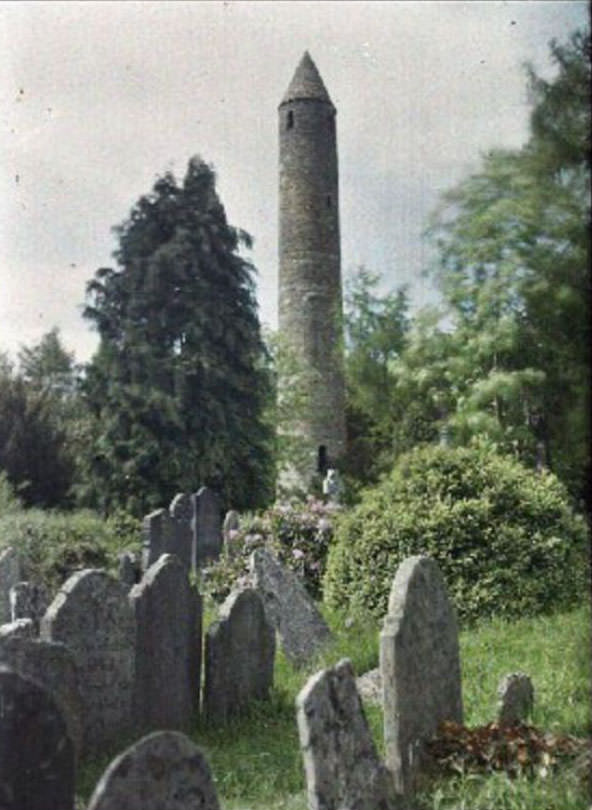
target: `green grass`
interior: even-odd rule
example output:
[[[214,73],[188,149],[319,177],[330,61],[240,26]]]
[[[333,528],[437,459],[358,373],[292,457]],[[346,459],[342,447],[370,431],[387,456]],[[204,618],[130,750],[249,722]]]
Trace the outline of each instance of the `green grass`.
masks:
[[[307,806],[293,700],[310,675],[320,668],[334,665],[341,657],[350,657],[358,674],[378,664],[378,628],[370,619],[360,619],[346,629],[342,616],[327,613],[327,617],[337,634],[334,643],[305,670],[295,670],[281,653],[277,657],[272,700],[253,705],[247,714],[223,728],[196,725],[190,735],[205,753],[212,769],[223,810],[306,810]],[[535,689],[535,708],[531,722],[542,728],[581,737],[590,735],[590,612],[587,606],[571,612],[513,622],[494,620],[482,623],[460,634],[466,725],[480,725],[495,719],[497,683],[504,674],[520,669],[531,675]],[[588,810],[589,803],[583,777],[572,766],[565,766],[546,777],[509,779],[501,773],[434,780],[418,797],[418,810]],[[82,769],[79,790],[87,798],[100,774],[100,762]],[[379,707],[365,707],[377,747],[382,751],[382,719]]]

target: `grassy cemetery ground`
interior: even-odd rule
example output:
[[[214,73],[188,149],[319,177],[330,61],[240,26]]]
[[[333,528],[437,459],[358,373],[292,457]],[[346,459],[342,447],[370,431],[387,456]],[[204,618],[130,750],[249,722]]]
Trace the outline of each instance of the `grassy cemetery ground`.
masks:
[[[418,797],[418,810],[587,810],[589,803],[586,777],[589,767],[579,741],[590,736],[590,610],[587,605],[571,612],[511,622],[492,619],[461,632],[461,648],[466,727],[485,726],[496,718],[496,689],[501,676],[519,669],[531,675],[535,689],[535,709],[528,723],[547,734],[544,751],[535,752],[537,736],[532,732],[523,732],[505,748],[492,744],[491,731],[483,730],[474,756],[447,756],[447,771],[440,760]],[[374,620],[358,620],[351,624],[336,614],[326,614],[337,638],[321,657],[304,671],[294,670],[281,654],[277,657],[274,694],[270,703],[253,706],[248,715],[225,727],[196,727],[191,736],[204,750],[212,768],[223,810],[307,810],[293,700],[309,675],[343,657],[352,658],[357,674],[376,667],[378,660],[378,628]],[[104,760],[88,764],[80,772],[79,791],[81,808],[110,757],[106,754]],[[382,745],[382,719],[379,707],[366,705],[366,713],[379,749]]]

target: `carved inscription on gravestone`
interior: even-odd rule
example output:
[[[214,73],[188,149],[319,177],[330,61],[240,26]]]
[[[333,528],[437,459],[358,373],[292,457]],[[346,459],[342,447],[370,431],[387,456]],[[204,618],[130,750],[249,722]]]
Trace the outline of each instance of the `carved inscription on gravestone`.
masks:
[[[344,658],[334,668],[321,671],[309,679],[296,699],[297,720],[306,778],[309,810],[394,810],[398,807],[391,779],[375,748],[356,687],[354,674],[350,661]]]
[[[421,764],[423,742],[435,732],[440,722],[448,720],[462,723],[462,706],[460,661],[457,624],[454,609],[448,597],[443,579],[436,562],[427,556],[409,557],[399,566],[391,590],[388,608],[380,638],[380,666],[382,678],[386,764],[393,776],[398,793],[406,793],[413,790],[415,776]]]
[[[196,591],[191,588],[186,567],[173,555],[166,554],[148,569],[141,581],[130,590],[129,599],[136,621],[136,662],[133,705],[136,728],[146,731],[160,728],[183,729],[189,725],[193,714],[199,707],[201,640],[201,601]]]
[[[203,706],[204,713],[209,717],[223,720],[238,713],[254,699],[267,699],[272,685],[275,651],[275,631],[266,618],[261,598],[254,590],[248,589],[230,594],[220,609],[220,618],[210,626],[206,635],[205,654],[205,676]]]
[[[121,754],[111,763],[99,781],[91,798],[87,810],[220,810],[215,788],[209,766],[202,752],[182,733],[171,731],[159,731],[144,737]]]
[[[0,807],[4,810],[72,810],[74,803],[74,758],[72,742],[67,733],[66,723],[52,695],[39,684],[4,666],[0,666]]]
[[[46,640],[63,642],[72,652],[78,668],[81,697],[83,706],[85,750],[95,751],[118,740],[130,730],[132,714],[132,693],[135,663],[134,647],[135,641],[135,623],[133,613],[128,601],[126,587],[100,570],[87,569],[69,578],[49,607],[41,623],[41,637]]]

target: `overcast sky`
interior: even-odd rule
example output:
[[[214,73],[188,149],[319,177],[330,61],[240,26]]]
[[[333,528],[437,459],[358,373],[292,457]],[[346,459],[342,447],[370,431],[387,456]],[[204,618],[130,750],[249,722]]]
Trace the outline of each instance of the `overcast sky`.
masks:
[[[337,110],[343,271],[345,276],[361,264],[383,275],[385,289],[409,283],[416,306],[435,299],[419,272],[429,256],[420,236],[440,193],[478,167],[480,155],[494,147],[518,147],[527,139],[529,110],[523,63],[530,60],[543,75],[549,74],[548,40],[564,41],[572,30],[587,23],[587,2],[565,0],[365,2],[215,2],[5,2],[0,4],[0,155],[0,349],[14,354],[20,345],[36,343],[53,325],[60,327],[65,346],[85,362],[96,348],[97,338],[81,317],[86,285],[98,267],[112,264],[113,226],[123,221],[139,196],[150,191],[156,177],[170,169],[181,179],[191,155],[200,154],[217,172],[219,192],[230,222],[250,232],[256,241],[250,257],[258,268],[258,297],[261,320],[273,328],[277,326],[277,108],[304,50],[311,52]]]

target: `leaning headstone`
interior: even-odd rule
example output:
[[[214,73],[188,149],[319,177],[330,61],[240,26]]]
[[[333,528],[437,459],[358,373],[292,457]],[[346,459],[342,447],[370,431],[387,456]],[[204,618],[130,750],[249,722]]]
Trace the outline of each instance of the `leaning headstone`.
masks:
[[[209,487],[201,487],[193,497],[194,509],[194,569],[201,568],[206,562],[217,559],[220,553],[222,545],[222,526],[220,497]]]
[[[17,551],[11,547],[0,550],[0,625],[11,621],[10,599],[9,597],[10,589],[22,579],[21,574],[21,569],[20,558]]]
[[[113,760],[99,781],[91,798],[87,810],[220,810],[214,784],[209,766],[202,752],[182,733],[171,731],[159,731],[144,737]]]
[[[74,806],[75,769],[73,748],[63,716],[51,694],[39,684],[2,665],[0,673],[0,807],[4,810],[72,810]]]
[[[76,757],[80,756],[83,744],[83,713],[79,686],[78,671],[72,654],[65,645],[36,639],[18,638],[0,639],[0,664],[11,668],[28,678],[37,681],[52,694],[64,716],[69,736],[73,744]]]
[[[309,810],[395,810],[397,804],[391,778],[376,751],[356,687],[354,674],[350,661],[344,658],[333,668],[320,671],[309,679],[297,697],[296,702],[298,728],[306,778]]]
[[[35,637],[36,633],[35,626],[32,619],[28,618],[22,618],[11,622],[0,625],[0,640],[10,638],[27,638],[31,639]]]
[[[435,561],[425,556],[409,557],[399,566],[391,590],[387,612],[380,638],[380,666],[382,677],[386,763],[393,776],[397,793],[410,793],[414,788],[415,778],[420,770],[424,744],[442,721],[462,722],[461,674],[457,622],[441,573]]]
[[[124,551],[118,555],[118,577],[121,582],[128,587],[131,587],[136,584],[139,578],[140,570],[135,554],[130,551]]]
[[[532,682],[529,676],[522,672],[515,672],[503,677],[498,687],[498,723],[502,726],[513,726],[524,722],[532,711],[534,700],[534,690]]]
[[[220,618],[208,628],[205,643],[205,675],[203,701],[203,711],[208,718],[223,720],[241,712],[253,699],[267,699],[272,685],[275,651],[275,632],[272,626],[268,623],[260,596],[251,588],[230,594],[220,609]]]
[[[192,500],[190,496],[186,494],[177,494],[174,498],[170,505],[169,510],[172,521],[172,538],[167,552],[175,554],[188,571],[191,567],[193,536],[192,522],[194,510]]]
[[[147,570],[140,583],[130,590],[129,599],[136,621],[136,655],[133,704],[135,728],[144,731],[162,728],[181,730],[187,728],[199,706],[201,650],[201,599],[190,585],[187,570],[173,554],[163,556]]]
[[[158,509],[143,518],[142,533],[143,538],[142,561],[142,570],[146,570],[155,562],[159,559],[162,554],[168,553],[172,543],[174,524],[167,509]]]
[[[62,642],[73,652],[78,667],[81,698],[83,707],[85,751],[95,751],[115,742],[130,730],[132,717],[132,693],[135,663],[135,622],[132,610],[128,602],[126,586],[99,570],[88,569],[72,575],[62,587],[41,621],[41,639]]]
[[[297,666],[304,663],[332,638],[330,630],[313,601],[296,575],[282,566],[272,554],[265,549],[256,549],[251,556],[249,562],[250,572],[249,577],[253,587],[262,598],[267,619],[279,634],[284,652],[291,662]]]
[[[19,582],[10,589],[9,599],[11,608],[11,620],[14,621],[18,619],[30,618],[33,622],[35,628],[35,632],[38,633],[40,620],[48,606],[49,602],[49,596],[46,588],[41,584],[30,582]]]

